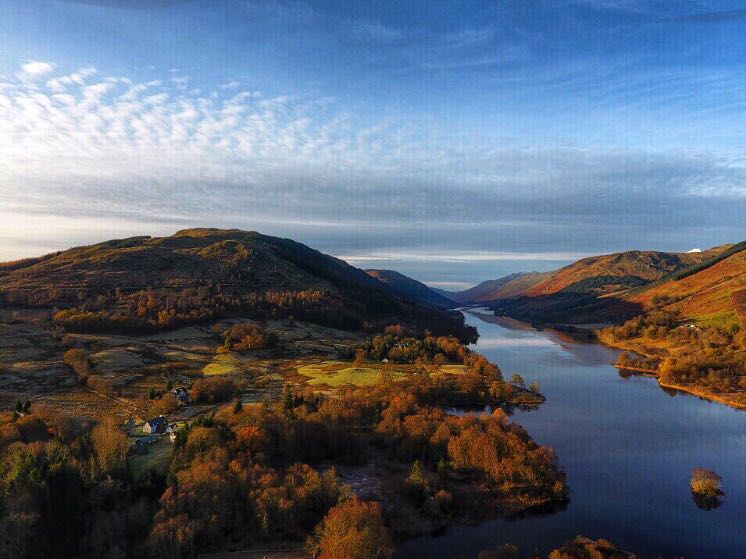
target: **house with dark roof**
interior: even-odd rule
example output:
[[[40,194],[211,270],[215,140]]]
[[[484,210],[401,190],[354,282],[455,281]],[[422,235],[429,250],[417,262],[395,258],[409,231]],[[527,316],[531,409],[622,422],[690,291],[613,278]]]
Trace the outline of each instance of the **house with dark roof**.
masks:
[[[148,420],[144,424],[142,429],[143,433],[152,434],[159,434],[164,432],[168,424],[166,418],[161,415],[161,416]]]
[[[189,401],[189,397],[188,390],[184,387],[177,387],[170,392],[178,399],[180,405],[186,405]]]

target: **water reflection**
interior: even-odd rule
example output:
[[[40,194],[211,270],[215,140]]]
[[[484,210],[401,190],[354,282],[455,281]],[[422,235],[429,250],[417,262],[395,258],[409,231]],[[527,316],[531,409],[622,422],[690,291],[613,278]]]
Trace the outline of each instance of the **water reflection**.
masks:
[[[717,496],[703,495],[695,492],[691,492],[692,498],[694,502],[697,507],[703,510],[709,511],[714,510],[718,508],[722,505],[723,501],[722,496]]]
[[[596,344],[575,342],[551,330],[538,331],[527,325],[466,312],[467,322],[479,328],[481,338],[475,347],[500,366],[506,379],[519,372],[528,382],[538,380],[548,401],[536,411],[515,410],[513,420],[525,426],[538,443],[554,446],[571,489],[571,500],[564,508],[525,515],[509,520],[495,520],[471,527],[453,528],[438,538],[421,538],[402,545],[397,557],[439,559],[476,556],[481,549],[494,549],[504,542],[519,545],[527,554],[547,555],[550,550],[580,534],[595,538],[604,537],[638,554],[639,558],[746,559],[746,535],[743,530],[743,520],[746,516],[746,413],[677,392],[664,391],[653,378],[624,374],[613,367],[619,352]],[[698,466],[715,469],[728,482],[729,498],[716,503],[694,500],[689,485],[691,469]],[[475,410],[453,410],[459,413],[475,413]]]

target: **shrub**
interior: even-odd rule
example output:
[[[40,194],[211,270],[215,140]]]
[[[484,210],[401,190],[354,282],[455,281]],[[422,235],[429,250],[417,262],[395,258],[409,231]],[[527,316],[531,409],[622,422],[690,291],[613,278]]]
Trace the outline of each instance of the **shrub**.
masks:
[[[711,497],[714,497],[722,495],[721,484],[722,480],[721,476],[714,472],[714,471],[702,468],[695,468],[690,484],[693,492],[699,495]]]
[[[212,377],[196,379],[191,388],[191,396],[194,401],[205,403],[215,403],[229,400],[233,395],[236,389],[235,383],[231,379],[217,376]]]

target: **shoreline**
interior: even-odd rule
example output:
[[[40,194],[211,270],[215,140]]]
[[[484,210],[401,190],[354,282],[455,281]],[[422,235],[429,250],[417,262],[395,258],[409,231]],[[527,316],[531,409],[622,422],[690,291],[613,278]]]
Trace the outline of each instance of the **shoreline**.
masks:
[[[661,388],[676,390],[711,402],[719,403],[738,410],[746,410],[746,402],[738,402],[727,396],[721,394],[709,392],[699,387],[669,383],[661,381],[657,369],[649,369],[631,366],[624,366],[616,363],[612,366],[618,369],[627,370],[648,377],[655,378]],[[587,332],[593,339],[582,339],[578,341],[590,341],[609,348],[622,351],[630,351],[648,358],[658,359],[661,355],[655,355],[645,351],[638,347],[626,347],[622,344],[613,343],[601,334],[601,330],[590,325],[584,327],[576,325],[534,322],[530,325],[537,329],[552,329],[570,335],[577,332]],[[520,320],[506,315],[501,315],[509,319]]]
[[[660,387],[679,391],[708,401],[722,404],[738,410],[746,410],[746,403],[737,402],[728,397],[721,394],[709,392],[699,387],[665,382],[661,380],[657,370],[623,365],[614,363],[615,368],[634,372],[644,376],[656,379]],[[598,343],[610,348],[625,351],[632,351],[649,358],[654,358],[661,357],[645,353],[638,348],[633,349],[625,347],[621,345],[616,345],[599,335],[597,335]]]

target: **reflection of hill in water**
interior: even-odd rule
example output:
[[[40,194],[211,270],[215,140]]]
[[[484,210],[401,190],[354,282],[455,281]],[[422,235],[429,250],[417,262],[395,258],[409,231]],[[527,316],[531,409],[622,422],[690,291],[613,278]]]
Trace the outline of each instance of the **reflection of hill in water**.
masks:
[[[474,308],[472,309],[464,309],[465,312],[477,317],[481,321],[498,325],[512,332],[515,336],[485,339],[481,338],[478,343],[477,350],[496,348],[509,345],[530,347],[558,345],[569,352],[573,360],[580,365],[595,366],[601,363],[612,364],[617,361],[620,351],[602,345],[595,342],[580,340],[566,332],[551,328],[539,330],[530,324],[510,317],[496,316],[489,310],[482,308]]]

